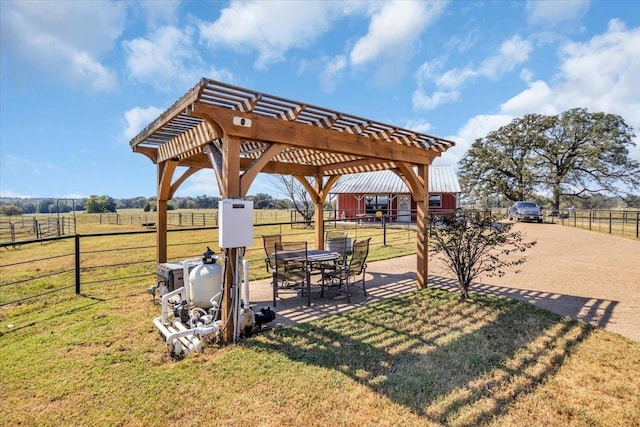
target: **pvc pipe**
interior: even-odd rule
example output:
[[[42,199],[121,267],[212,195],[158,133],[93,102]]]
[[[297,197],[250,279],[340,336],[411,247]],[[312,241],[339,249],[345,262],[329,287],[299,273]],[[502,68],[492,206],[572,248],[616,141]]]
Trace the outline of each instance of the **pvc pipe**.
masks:
[[[167,308],[169,299],[174,296],[180,294],[184,297],[184,293],[186,293],[186,288],[182,287],[163,295],[161,300],[162,316],[162,320],[163,324],[169,324],[168,317],[168,312]]]
[[[176,332],[175,329],[167,327],[162,323],[162,317],[158,317],[153,320],[153,324],[158,328],[165,338],[165,340],[172,334]],[[183,354],[188,354],[188,349],[183,346],[179,340],[174,340],[172,344],[169,342],[167,345],[169,352],[173,346],[173,352],[178,355]]]
[[[185,338],[193,344],[195,351],[200,352],[202,351],[202,347],[201,342],[199,338],[192,334],[190,335],[186,335]],[[193,330],[188,328],[179,320],[174,320],[173,324],[177,331],[186,331],[190,332]]]
[[[242,300],[244,303],[244,307],[248,309],[250,301],[249,294],[249,260],[242,260],[243,269],[243,273],[242,294]]]

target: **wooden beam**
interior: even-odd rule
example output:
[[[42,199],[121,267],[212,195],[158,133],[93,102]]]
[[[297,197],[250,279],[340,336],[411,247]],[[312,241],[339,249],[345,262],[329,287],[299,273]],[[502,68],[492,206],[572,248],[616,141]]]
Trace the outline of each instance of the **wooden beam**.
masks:
[[[220,191],[223,198],[230,199],[242,197],[240,182],[240,139],[226,135],[222,138],[221,147],[222,160],[221,177],[222,184]],[[239,271],[236,271],[238,256],[238,248],[226,248],[226,259],[225,278],[222,302],[222,319],[229,319],[226,327],[222,332],[222,341],[225,343],[231,343],[234,338],[234,322],[232,316],[232,305],[231,290],[233,285],[239,285],[240,278]]]
[[[222,191],[224,184],[222,177],[223,175],[223,162],[222,153],[218,146],[212,143],[210,143],[204,146],[204,150],[209,160],[209,167],[213,168],[221,196],[223,194]]]
[[[201,81],[175,103],[174,105],[164,112],[133,139],[130,141],[130,147],[134,148],[148,137],[157,131],[168,122],[189,108],[198,99],[205,82],[203,78]]]
[[[271,144],[260,156],[259,158],[254,160],[247,166],[243,168],[241,161],[240,168],[245,171],[240,178],[241,184],[241,194],[247,194],[251,184],[259,172],[268,164],[270,160],[283,150],[286,149],[286,145],[282,144]]]
[[[402,145],[392,141],[377,141],[368,137],[294,122],[281,120],[250,113],[244,113],[210,105],[200,104],[194,104],[193,115],[214,118],[225,134],[232,135],[243,139],[267,142],[278,142],[298,147],[386,160],[390,159],[417,164],[429,164],[431,160],[427,150],[418,147]],[[236,124],[241,118],[245,119],[245,125],[233,124],[235,119]]]
[[[345,171],[352,173],[356,173],[381,170],[384,169],[391,169],[396,167],[394,161],[382,161],[378,159],[360,159],[360,160],[337,163],[319,167],[319,172],[323,175],[332,175],[341,174]]]
[[[221,138],[222,134],[213,127],[209,122],[205,120],[197,126],[168,141],[159,147],[157,161],[159,162],[173,158],[183,159],[203,151],[201,147],[213,140]]]
[[[314,187],[313,189],[316,196],[313,200],[314,200],[314,221],[316,236],[316,249],[324,249],[324,218],[323,203],[321,195],[323,194],[323,179],[320,175],[314,176]]]
[[[157,263],[163,263],[167,261],[167,203],[171,188],[171,180],[178,163],[177,161],[166,161],[157,164],[157,195],[156,206],[157,210],[156,215],[156,257]]]
[[[429,184],[429,167],[424,165],[419,165],[417,175],[423,186],[421,193],[421,199],[416,199],[417,211],[417,288],[422,289],[428,287],[428,235],[427,230],[428,218],[428,204],[429,194],[428,190]]]
[[[189,167],[176,181],[175,180],[171,186],[169,195],[169,199],[172,199],[174,194],[182,183],[191,176],[202,169],[194,167]]]
[[[135,152],[140,153],[146,156],[147,157],[155,164],[157,163],[157,156],[158,148],[153,147],[149,147],[137,146],[133,148],[134,153]]]
[[[414,200],[418,201],[423,199],[423,184],[419,176],[414,173],[412,166],[409,164],[401,163],[397,163],[397,170],[402,173],[398,175],[400,176],[408,187],[411,193]]]

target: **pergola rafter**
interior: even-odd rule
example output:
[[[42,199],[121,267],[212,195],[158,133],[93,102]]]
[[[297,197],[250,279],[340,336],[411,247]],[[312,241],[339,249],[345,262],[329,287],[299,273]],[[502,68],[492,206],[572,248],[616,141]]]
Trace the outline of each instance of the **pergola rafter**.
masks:
[[[259,172],[293,175],[304,184],[314,202],[316,246],[323,247],[324,231],[322,205],[330,189],[340,175],[370,171],[392,169],[406,182],[418,204],[418,227],[422,228],[428,207],[428,167],[436,157],[455,144],[451,141],[340,112],[206,79],[202,80],[129,142],[133,151],[143,154],[158,166],[157,262],[166,262],[167,254],[167,202],[186,179],[200,169],[213,169],[223,198],[240,198],[246,196],[253,181]],[[426,286],[428,259],[426,251],[426,236],[418,232],[417,263],[418,288]],[[178,166],[189,168],[176,181],[172,178]],[[226,284],[230,282],[232,272],[228,272]],[[227,255],[235,257],[234,249]],[[228,308],[223,306],[223,317]],[[224,289],[227,297],[230,289]]]

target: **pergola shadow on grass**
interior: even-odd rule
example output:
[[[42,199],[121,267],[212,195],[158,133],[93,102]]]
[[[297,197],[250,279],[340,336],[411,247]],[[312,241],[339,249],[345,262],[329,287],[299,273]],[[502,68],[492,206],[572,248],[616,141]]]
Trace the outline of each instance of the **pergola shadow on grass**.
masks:
[[[480,283],[472,283],[469,290],[476,293],[495,296],[504,296],[527,302],[532,304],[572,318],[581,320],[595,326],[603,328],[610,322],[613,312],[619,302],[605,299],[562,294],[551,292],[537,291]],[[430,276],[429,285],[451,292],[459,292],[459,286],[455,280],[438,276]]]
[[[375,392],[409,409],[415,414],[433,423],[476,425],[500,415],[523,394],[532,393],[537,386],[556,373],[576,345],[584,341],[593,329],[590,325],[565,318],[525,303],[509,299],[474,295],[474,302],[460,302],[458,296],[442,290],[426,289],[376,303],[344,314],[276,330],[248,341],[244,345],[282,354],[292,361],[338,371]]]

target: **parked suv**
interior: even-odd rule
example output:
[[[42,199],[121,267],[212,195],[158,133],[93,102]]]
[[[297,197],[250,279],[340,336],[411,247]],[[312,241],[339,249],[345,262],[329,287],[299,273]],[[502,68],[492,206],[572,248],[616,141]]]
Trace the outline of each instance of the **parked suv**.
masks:
[[[510,220],[520,221],[524,221],[528,220],[533,221],[542,222],[542,211],[540,207],[535,202],[527,201],[519,201],[512,205],[509,209],[508,215]]]

